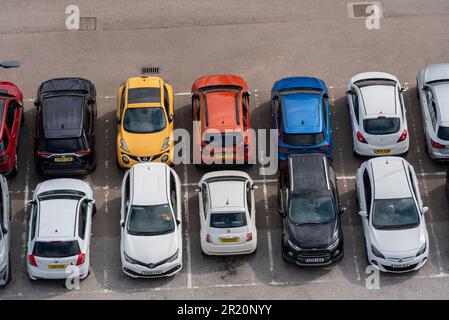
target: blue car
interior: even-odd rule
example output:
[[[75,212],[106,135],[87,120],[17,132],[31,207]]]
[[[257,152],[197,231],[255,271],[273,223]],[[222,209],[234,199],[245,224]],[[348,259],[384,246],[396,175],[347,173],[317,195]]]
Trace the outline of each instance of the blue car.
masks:
[[[292,77],[279,80],[274,83],[271,96],[272,104],[272,116],[275,128],[279,130],[278,151],[278,156],[280,161],[286,160],[289,154],[320,153],[324,153],[328,158],[333,159],[333,142],[330,115],[329,92],[324,82],[320,79],[309,77]]]

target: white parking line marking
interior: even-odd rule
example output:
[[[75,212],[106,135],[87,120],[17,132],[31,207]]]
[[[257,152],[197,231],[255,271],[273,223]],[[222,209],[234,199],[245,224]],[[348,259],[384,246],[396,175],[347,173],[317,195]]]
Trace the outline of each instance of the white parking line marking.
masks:
[[[24,193],[24,214],[22,222],[22,255],[21,254],[22,261],[25,257],[26,249],[26,242],[27,218],[26,220],[27,214],[27,203],[29,200],[29,191],[30,171],[30,163],[29,159],[27,159],[26,164],[25,182]]]
[[[184,164],[183,169],[184,190],[184,213],[185,235],[186,242],[187,262],[187,288],[192,288],[192,280],[191,259],[191,246],[190,239],[189,216],[189,201],[188,180],[188,174],[187,165]]]

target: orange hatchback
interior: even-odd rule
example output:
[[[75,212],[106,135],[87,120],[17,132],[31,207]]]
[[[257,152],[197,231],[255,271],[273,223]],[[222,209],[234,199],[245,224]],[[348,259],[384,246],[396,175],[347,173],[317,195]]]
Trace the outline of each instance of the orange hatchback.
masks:
[[[255,139],[250,126],[250,114],[249,109],[250,103],[248,87],[242,77],[235,75],[209,75],[197,79],[192,86],[192,116],[194,123],[194,157],[195,163],[208,164],[244,164],[253,163],[254,148],[253,143]]]

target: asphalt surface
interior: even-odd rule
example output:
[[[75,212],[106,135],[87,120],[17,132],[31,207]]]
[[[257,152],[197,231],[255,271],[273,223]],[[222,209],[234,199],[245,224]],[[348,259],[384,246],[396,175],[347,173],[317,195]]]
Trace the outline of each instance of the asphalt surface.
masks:
[[[13,207],[12,238],[12,281],[0,294],[0,299],[181,299],[375,299],[386,298],[449,299],[449,234],[448,203],[444,190],[446,164],[432,161],[424,151],[422,119],[416,94],[416,75],[421,68],[432,63],[446,62],[449,54],[449,3],[444,0],[408,0],[382,1],[383,16],[379,30],[367,30],[364,19],[349,19],[346,0],[290,0],[278,2],[264,0],[232,1],[192,0],[138,1],[78,1],[82,17],[98,17],[95,31],[66,31],[65,26],[65,9],[72,1],[30,1],[19,0],[2,4],[0,15],[0,60],[19,59],[24,65],[18,70],[1,70],[1,79],[14,82],[24,91],[26,123],[22,129],[19,150],[19,174],[9,180]],[[134,280],[122,274],[119,251],[119,218],[120,186],[123,173],[115,167],[115,115],[117,87],[130,76],[139,75],[141,66],[160,66],[160,76],[172,83],[175,93],[175,127],[191,130],[190,86],[197,77],[207,74],[236,73],[245,77],[252,91],[251,118],[253,128],[271,128],[270,92],[273,81],[286,76],[309,75],[323,78],[332,93],[332,121],[335,146],[334,166],[343,203],[349,210],[343,215],[345,242],[345,257],[340,263],[324,268],[301,268],[284,263],[280,254],[280,218],[275,214],[277,176],[260,174],[258,165],[246,169],[260,187],[256,192],[257,205],[258,249],[256,255],[237,257],[205,257],[200,254],[198,200],[193,186],[208,169],[199,169],[192,165],[182,165],[175,167],[183,184],[184,235],[184,267],[176,276],[164,279]],[[96,124],[98,167],[95,172],[83,178],[94,187],[98,210],[94,219],[91,252],[92,273],[81,285],[80,290],[66,290],[63,281],[29,281],[26,273],[25,232],[28,214],[23,207],[41,178],[34,169],[32,154],[35,110],[32,103],[39,85],[44,80],[62,76],[78,76],[92,80],[97,87],[98,117]],[[351,131],[344,95],[346,82],[355,74],[363,71],[385,71],[396,75],[409,90],[405,95],[410,136],[410,150],[406,157],[416,168],[424,203],[430,208],[427,219],[430,242],[430,260],[419,272],[397,275],[381,275],[379,289],[368,290],[364,284],[367,277],[364,245],[354,188],[354,173],[363,159],[352,156]]]

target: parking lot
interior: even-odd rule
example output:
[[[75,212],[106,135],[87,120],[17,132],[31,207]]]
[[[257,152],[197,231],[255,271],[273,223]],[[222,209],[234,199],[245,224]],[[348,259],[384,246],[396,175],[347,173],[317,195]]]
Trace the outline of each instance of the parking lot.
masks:
[[[447,164],[432,161],[424,150],[423,128],[419,102],[416,97],[416,76],[419,70],[429,64],[449,61],[449,3],[445,0],[409,0],[381,1],[383,14],[378,30],[367,30],[364,19],[353,19],[348,16],[347,0],[286,0],[277,4],[270,0],[226,1],[207,0],[133,1],[58,1],[44,0],[37,2],[18,0],[3,4],[0,19],[1,60],[16,59],[23,63],[18,70],[1,70],[1,79],[13,82],[23,90],[25,100],[25,120],[19,144],[19,173],[9,180],[13,208],[12,237],[12,281],[0,294],[1,299],[340,299],[394,299],[407,298],[434,299],[449,298],[449,201],[444,194]],[[251,124],[256,129],[271,129],[270,89],[274,81],[287,76],[308,75],[320,77],[325,81],[331,93],[333,134],[335,148],[333,165],[336,172],[342,202],[348,209],[343,218],[346,256],[340,263],[324,268],[302,268],[284,263],[280,250],[280,219],[275,212],[277,201],[277,175],[262,175],[258,165],[245,169],[256,182],[258,249],[255,255],[234,257],[206,257],[201,254],[199,234],[198,197],[194,189],[201,176],[210,169],[183,164],[175,167],[183,185],[184,251],[183,269],[174,277],[161,279],[133,280],[121,272],[119,211],[122,173],[115,165],[116,126],[114,117],[117,89],[127,78],[139,74],[142,66],[159,66],[161,76],[172,84],[175,94],[175,127],[192,131],[190,96],[190,87],[195,79],[205,74],[234,73],[242,75],[251,89]],[[35,171],[33,162],[34,100],[38,86],[44,80],[65,76],[77,76],[89,79],[96,85],[98,112],[96,127],[98,166],[95,172],[82,178],[93,186],[98,211],[93,222],[93,237],[91,245],[91,273],[78,290],[68,290],[62,281],[29,281],[26,272],[26,230],[28,215],[25,206],[41,177]],[[367,277],[364,244],[354,187],[356,170],[364,158],[353,157],[350,125],[345,96],[347,82],[354,74],[365,71],[384,71],[396,75],[409,90],[404,94],[410,138],[410,152],[404,157],[414,165],[420,184],[424,204],[430,209],[426,217],[430,241],[430,259],[419,272],[397,275],[381,274],[379,289],[367,289],[365,283]],[[97,17],[96,31],[68,31],[65,27],[65,8],[71,4],[79,5],[81,17]]]

